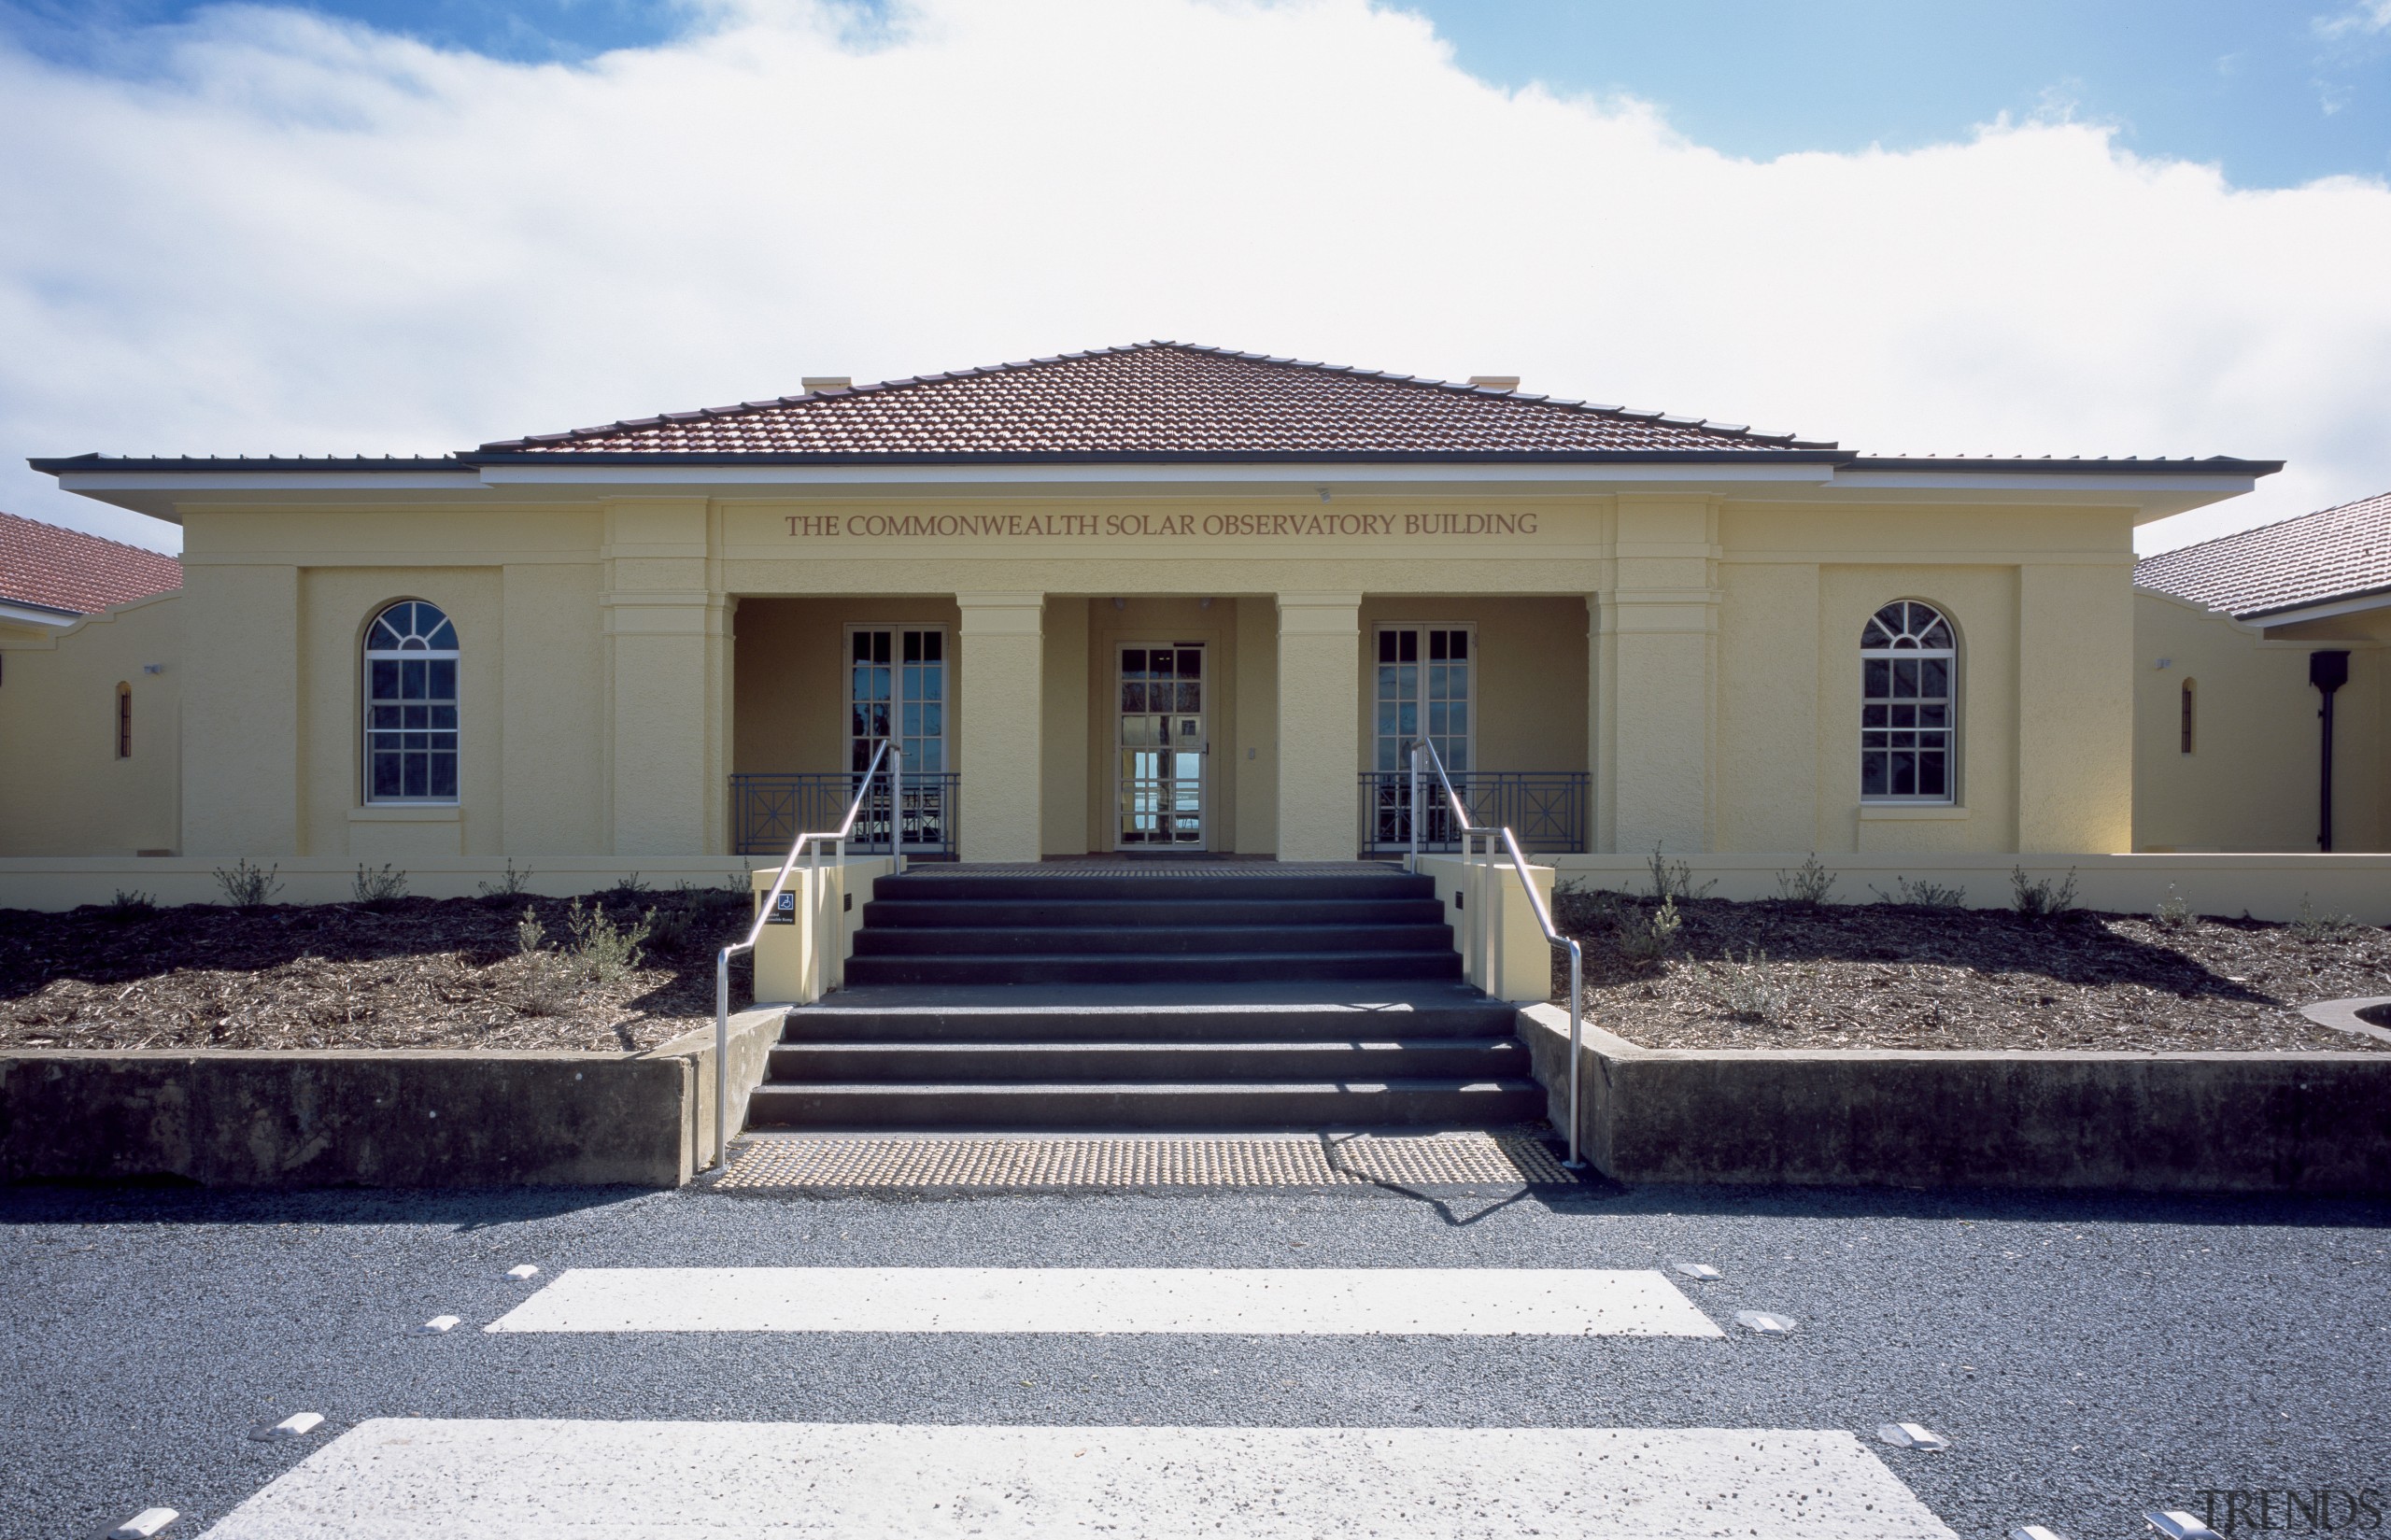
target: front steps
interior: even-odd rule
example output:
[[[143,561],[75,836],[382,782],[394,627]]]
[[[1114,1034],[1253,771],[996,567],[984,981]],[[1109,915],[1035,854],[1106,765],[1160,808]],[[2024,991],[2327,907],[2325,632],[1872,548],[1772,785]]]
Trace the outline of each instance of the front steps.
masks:
[[[747,1116],[751,1129],[859,1130],[1176,1131],[1408,1127],[1481,1128],[1543,1121],[1544,1098],[1513,1030],[1514,1011],[1466,985],[1440,905],[1427,879],[1369,869],[1297,875],[1214,869],[1110,875],[919,871],[878,880],[845,973],[849,988],[791,1013]]]

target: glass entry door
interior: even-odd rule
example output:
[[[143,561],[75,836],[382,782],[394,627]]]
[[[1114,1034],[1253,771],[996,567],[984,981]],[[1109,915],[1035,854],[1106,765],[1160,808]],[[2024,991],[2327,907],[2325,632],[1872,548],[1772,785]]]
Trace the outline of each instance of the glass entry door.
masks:
[[[944,709],[947,698],[942,627],[857,627],[849,629],[848,705],[849,791],[839,800],[841,816],[882,743],[894,740],[902,753],[905,791],[903,839],[907,849],[940,847],[946,838],[948,777]],[[885,847],[898,818],[888,804],[885,779],[879,779],[859,819],[856,838],[860,845]]]
[[[1208,749],[1206,649],[1201,643],[1124,645],[1118,649],[1117,723],[1117,847],[1124,849],[1163,848],[1199,851],[1206,846],[1204,767]]]

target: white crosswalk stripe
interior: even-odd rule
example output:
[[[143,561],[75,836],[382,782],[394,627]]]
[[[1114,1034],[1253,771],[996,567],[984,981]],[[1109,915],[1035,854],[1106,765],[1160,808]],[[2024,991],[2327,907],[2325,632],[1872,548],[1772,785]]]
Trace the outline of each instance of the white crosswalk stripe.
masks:
[[[1720,1329],[1656,1270],[1388,1268],[1348,1269],[738,1267],[572,1269],[485,1330],[504,1333],[649,1332],[1072,1333],[1720,1336]]]
[[[1760,1430],[1096,1428],[603,1421],[378,1420],[361,1424],[283,1476],[208,1532],[213,1540],[295,1540],[330,1534],[362,1540],[439,1533],[445,1540],[533,1534],[662,1540],[701,1536],[976,1537],[980,1540],[1105,1534],[1152,1540],[1569,1535],[1591,1540],[1951,1540],[1951,1533],[1850,1433]]]

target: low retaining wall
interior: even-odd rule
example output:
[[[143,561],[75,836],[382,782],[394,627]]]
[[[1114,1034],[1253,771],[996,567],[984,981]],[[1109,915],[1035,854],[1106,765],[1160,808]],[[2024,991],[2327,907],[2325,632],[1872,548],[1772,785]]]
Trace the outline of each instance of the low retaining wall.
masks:
[[[2304,900],[2316,914],[2345,914],[2367,925],[2391,925],[2391,853],[1947,854],[1868,852],[1817,855],[1818,861],[1836,876],[1835,900],[1862,903],[1897,892],[1897,879],[1965,887],[1967,907],[2006,909],[2013,901],[2012,869],[2022,868],[2030,879],[2075,880],[2080,908],[2149,914],[2175,890],[2196,913],[2285,922],[2299,919]],[[1711,897],[1740,900],[1778,897],[1778,875],[1800,868],[1809,855],[1669,854],[1667,859],[1687,864],[1695,886],[1712,883]],[[1637,893],[1650,892],[1649,854],[1538,855],[1556,869],[1559,882]]]
[[[1619,1181],[2076,1189],[2158,1192],[2391,1194],[2391,1053],[1950,1053],[1860,1050],[1708,1051],[1644,1049],[1586,1024],[1579,1064],[1582,1153],[1598,1170]],[[1567,1014],[1562,1007],[1537,1004],[1520,1012],[1519,1034],[1528,1042],[1557,1127],[1566,1131]]]
[[[711,1027],[643,1053],[455,1051],[21,1051],[0,1055],[0,1182],[177,1180],[213,1187],[447,1187],[609,1184],[670,1187],[685,1182],[714,1159],[713,1034]],[[743,1011],[731,1024],[733,1131],[779,1033],[780,1007]]]

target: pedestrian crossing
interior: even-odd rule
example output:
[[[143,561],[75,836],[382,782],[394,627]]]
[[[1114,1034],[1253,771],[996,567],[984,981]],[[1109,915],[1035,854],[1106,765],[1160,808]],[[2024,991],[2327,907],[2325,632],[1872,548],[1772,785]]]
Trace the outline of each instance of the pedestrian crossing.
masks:
[[[1595,1540],[1949,1540],[1951,1533],[1850,1433],[1746,1430],[897,1426],[711,1422],[377,1420],[361,1425],[277,1481],[208,1533],[217,1540],[394,1540],[438,1532],[446,1540],[507,1535],[637,1536],[644,1540],[737,1536],[1022,1540],[1105,1535],[1152,1540],[1316,1540],[1563,1535]]]
[[[493,1333],[761,1332],[1718,1336],[1721,1331],[1656,1270],[1387,1268],[1349,1269],[720,1267],[573,1269],[484,1330]]]
[[[1598,1540],[1954,1540],[1950,1532],[1851,1430],[1789,1428],[1079,1426],[380,1417],[356,1423],[205,1531],[213,1540],[286,1540],[336,1533],[356,1540],[556,1535],[586,1540],[698,1540],[698,1536],[1143,1537],[1147,1540],[1563,1536]],[[483,1329],[487,1334],[915,1333],[1416,1336],[1453,1341],[1499,1335],[1722,1339],[1721,1328],[1662,1273],[1639,1268],[1153,1268],[569,1267]]]

